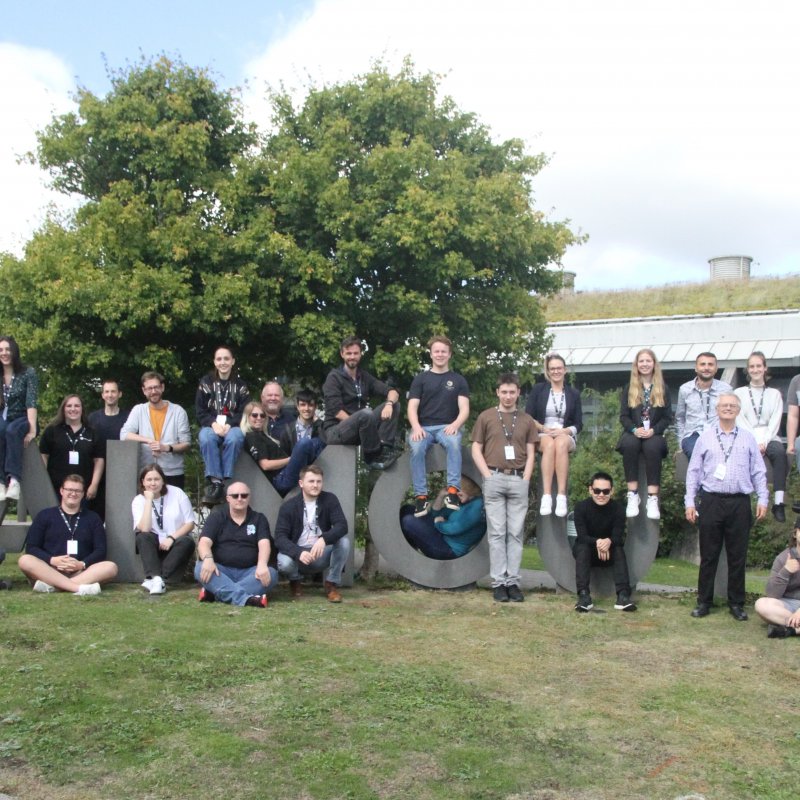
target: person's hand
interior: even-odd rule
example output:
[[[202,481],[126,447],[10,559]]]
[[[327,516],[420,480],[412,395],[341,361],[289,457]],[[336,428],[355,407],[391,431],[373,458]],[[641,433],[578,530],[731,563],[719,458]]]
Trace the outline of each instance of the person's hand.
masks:
[[[97,495],[99,486],[95,483],[91,483],[86,491],[86,496],[88,500],[94,499]]]
[[[159,549],[163,551],[169,551],[172,547],[174,543],[174,540],[170,538],[165,538],[159,541]]]
[[[786,622],[787,627],[788,626],[796,629],[800,629],[800,609],[791,615],[790,615]]]
[[[688,507],[685,512],[685,519],[691,523],[695,523],[697,518],[697,513],[695,507]]]
[[[787,559],[785,566],[786,570],[791,573],[796,573],[800,567],[800,560],[794,558],[790,555]]]
[[[213,421],[210,426],[216,435],[221,436],[225,436],[225,430],[226,426]]]
[[[410,437],[411,441],[421,441],[426,438],[427,434],[421,426],[412,427],[412,431]]]
[[[768,509],[766,505],[762,505],[758,504],[756,510],[756,520],[760,520],[764,519],[767,515]]]
[[[151,440],[148,444],[152,453],[157,456],[163,452],[166,452],[166,447],[162,446],[161,442],[155,440]]]
[[[213,575],[220,575],[219,571],[213,559],[214,558],[207,558],[203,560],[200,576],[200,583],[207,583]]]
[[[387,403],[382,408],[380,416],[382,420],[390,420],[393,414],[394,406]]]
[[[32,429],[24,436],[23,443],[24,447],[27,447],[30,443],[35,437],[35,433]]]
[[[653,428],[647,428],[641,427],[637,428],[634,435],[638,438],[645,439],[651,438],[654,434]]]
[[[271,582],[271,578],[269,569],[267,565],[263,565],[259,564],[256,568],[255,573],[256,578],[260,581],[265,588],[269,586]]]
[[[758,446],[761,454],[764,455],[766,451],[766,444],[759,444]]]
[[[607,538],[602,539],[598,539],[596,543],[598,558],[602,561],[607,561],[610,559],[611,539]]]

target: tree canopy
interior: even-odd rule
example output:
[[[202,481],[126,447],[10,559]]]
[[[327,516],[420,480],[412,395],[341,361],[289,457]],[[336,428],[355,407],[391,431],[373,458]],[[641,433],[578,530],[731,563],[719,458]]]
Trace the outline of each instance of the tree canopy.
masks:
[[[557,289],[558,276],[548,269],[576,239],[565,222],[551,222],[531,204],[532,181],[547,159],[526,154],[520,140],[494,143],[487,128],[447,98],[439,100],[437,76],[417,73],[409,62],[395,75],[379,64],[361,77],[330,87],[313,87],[298,108],[284,90],[272,95],[272,133],[262,138],[244,120],[236,95],[217,86],[208,73],[161,57],[113,74],[111,91],[101,98],[81,88],[75,112],[57,117],[39,136],[38,161],[51,175],[54,186],[81,199],[79,210],[66,220],[50,219],[30,240],[21,259],[6,255],[1,260],[0,330],[16,335],[26,360],[46,372],[47,402],[115,373],[130,385],[146,367],[162,370],[178,392],[192,393],[198,377],[209,368],[213,346],[230,341],[252,381],[278,375],[318,385],[336,358],[341,337],[354,333],[366,338],[374,372],[394,375],[403,385],[420,367],[428,337],[444,332],[454,340],[457,367],[473,381],[491,383],[498,370],[534,363],[544,347],[544,323],[537,296]]]

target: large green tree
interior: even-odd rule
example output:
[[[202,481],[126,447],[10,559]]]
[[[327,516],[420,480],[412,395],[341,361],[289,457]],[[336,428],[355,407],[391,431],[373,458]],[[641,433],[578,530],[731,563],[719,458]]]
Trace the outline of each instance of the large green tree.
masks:
[[[268,279],[265,264],[280,266],[269,250],[269,234],[263,237],[256,261],[252,246],[239,242],[237,223],[229,217],[225,198],[235,191],[235,165],[257,142],[254,131],[243,123],[235,96],[219,89],[206,73],[162,58],[111,75],[111,91],[101,99],[85,88],[77,91],[77,111],[58,117],[39,135],[38,162],[51,173],[54,187],[81,200],[78,210],[65,220],[52,219],[29,241],[22,259],[3,257],[1,274],[5,291],[0,298],[2,329],[18,335],[26,359],[43,370],[46,405],[52,406],[59,394],[90,385],[106,372],[127,378],[130,385],[145,367],[163,370],[177,389],[190,387],[210,363],[210,347],[221,339],[244,343],[253,332],[262,333],[271,315],[277,313],[279,286]]]
[[[549,221],[531,205],[532,181],[547,159],[526,154],[519,139],[496,143],[474,115],[460,111],[450,98],[439,99],[437,76],[416,73],[409,62],[395,75],[379,64],[366,75],[340,85],[312,89],[298,109],[286,92],[273,96],[274,130],[260,160],[264,191],[257,193],[274,211],[275,225],[305,256],[292,291],[282,298],[290,348],[303,370],[320,373],[335,359],[339,338],[354,332],[366,338],[376,370],[406,380],[421,367],[426,340],[434,333],[448,333],[456,345],[458,368],[478,383],[490,384],[500,368],[517,368],[536,361],[545,343],[543,319],[536,295],[551,292],[559,285],[558,273],[548,269],[576,239],[565,223]]]

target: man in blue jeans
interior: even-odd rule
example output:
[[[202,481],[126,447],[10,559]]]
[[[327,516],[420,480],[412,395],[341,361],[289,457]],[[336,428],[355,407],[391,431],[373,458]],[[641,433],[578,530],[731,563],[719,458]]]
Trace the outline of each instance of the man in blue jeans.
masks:
[[[342,576],[350,550],[350,542],[347,536],[347,522],[338,499],[333,493],[323,491],[323,472],[319,466],[312,464],[301,470],[299,485],[302,492],[288,500],[281,506],[276,524],[275,541],[279,552],[278,567],[280,572],[289,578],[292,597],[297,598],[302,596],[302,575],[319,573],[327,568],[324,583],[325,592],[329,601],[336,604],[342,601],[340,590]]]
[[[266,517],[249,506],[250,489],[244,482],[234,482],[229,487],[226,495],[227,505],[219,507],[207,519],[197,546],[198,559],[195,569],[195,577],[201,585],[199,600],[203,602],[219,601],[239,606],[267,607],[268,596],[277,584],[276,555]]]
[[[461,448],[462,428],[469,415],[469,387],[464,377],[450,369],[450,361],[452,354],[452,343],[446,336],[438,335],[431,338],[428,344],[432,364],[430,369],[417,374],[409,389],[408,418],[411,428],[409,439],[413,491],[415,495],[415,516],[423,516],[428,513],[428,492],[426,458],[428,449],[438,442],[446,451],[447,493],[444,506],[454,511],[460,507],[458,492],[461,487]]]

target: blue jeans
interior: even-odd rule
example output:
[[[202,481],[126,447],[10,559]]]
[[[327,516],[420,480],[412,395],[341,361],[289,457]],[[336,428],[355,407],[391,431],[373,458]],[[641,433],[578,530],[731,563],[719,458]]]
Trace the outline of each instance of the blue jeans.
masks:
[[[284,496],[294,488],[298,486],[301,470],[315,461],[326,445],[317,437],[311,437],[297,441],[292,451],[288,464],[275,477],[272,482],[273,486],[280,495]]]
[[[452,435],[444,434],[445,424],[436,426],[422,426],[427,436],[419,441],[412,441],[409,435],[410,461],[413,491],[416,496],[427,496],[428,492],[426,460],[427,451],[437,442],[444,447],[446,454],[447,485],[461,489],[461,470],[462,460],[461,447],[462,429]]]
[[[206,477],[228,478],[232,477],[236,461],[243,447],[244,441],[244,435],[239,427],[231,427],[224,437],[216,434],[211,427],[204,427],[200,429],[199,438],[200,451],[205,465],[205,473]]]
[[[301,575],[318,573],[329,567],[325,580],[337,585],[341,585],[341,578],[350,550],[350,542],[347,536],[343,536],[336,543],[327,545],[322,555],[310,564],[304,564],[283,553],[278,553],[278,571],[292,581],[301,579]],[[312,548],[302,548],[307,551]]]
[[[20,481],[22,474],[23,440],[31,428],[26,414],[9,422],[4,419],[0,418],[0,465],[3,469],[2,479],[5,483],[5,477],[12,477]]]
[[[200,580],[200,574],[202,570],[202,561],[197,561],[194,572],[195,578],[204,588],[213,593],[218,601],[239,606],[244,606],[248,598],[255,595],[270,594],[278,583],[278,571],[273,567],[269,567],[271,581],[269,587],[264,587],[260,580],[255,577],[255,567],[239,568],[216,564],[220,575],[213,574],[207,583],[203,584]]]

